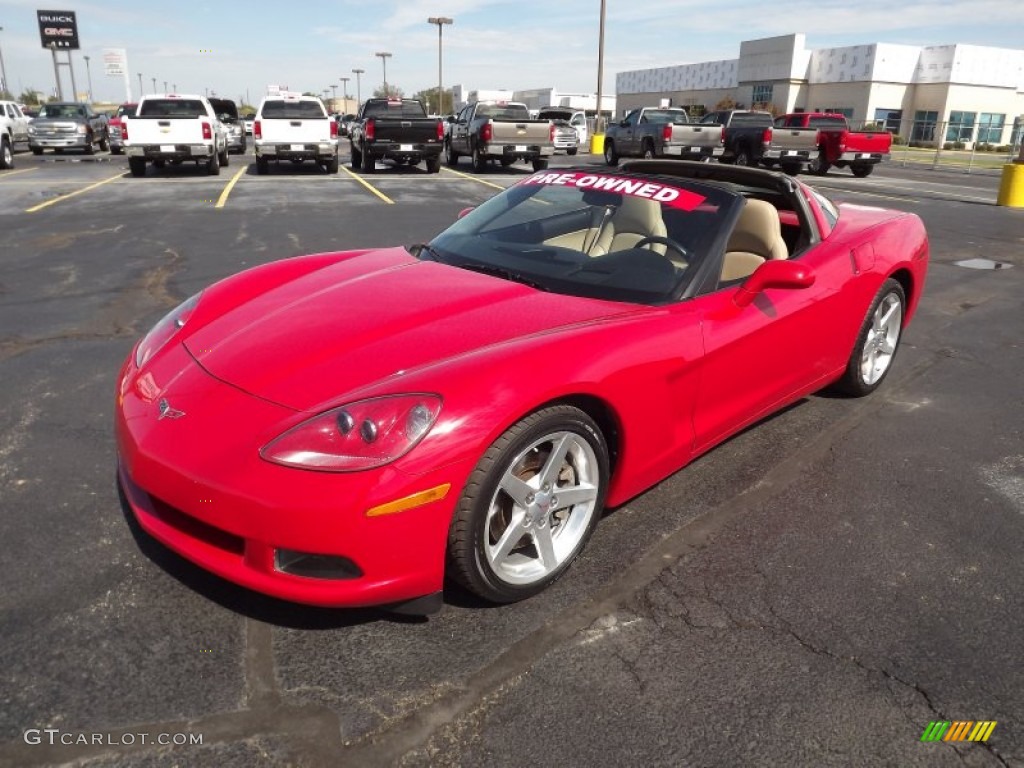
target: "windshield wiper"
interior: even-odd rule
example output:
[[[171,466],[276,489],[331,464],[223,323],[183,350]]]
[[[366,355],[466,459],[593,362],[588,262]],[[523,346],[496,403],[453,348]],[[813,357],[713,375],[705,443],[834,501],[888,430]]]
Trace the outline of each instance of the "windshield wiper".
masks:
[[[464,269],[493,276],[523,284],[541,291],[548,292],[548,288],[519,273],[509,269],[492,265],[472,263],[462,263],[454,266]]]
[[[446,263],[439,252],[429,244],[425,243],[419,243],[408,246],[408,250],[421,260],[430,260],[442,263]]]

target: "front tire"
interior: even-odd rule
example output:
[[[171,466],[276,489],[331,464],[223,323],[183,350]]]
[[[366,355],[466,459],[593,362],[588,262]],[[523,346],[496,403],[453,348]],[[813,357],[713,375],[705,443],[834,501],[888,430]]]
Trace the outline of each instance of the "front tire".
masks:
[[[39,156],[43,154],[43,148],[39,147],[30,147],[31,151],[33,155]]]
[[[890,278],[885,281],[872,303],[863,323],[846,370],[835,386],[840,392],[856,397],[865,396],[878,388],[889,371],[896,354],[901,336],[906,303],[905,293],[899,282]]]
[[[574,156],[578,153],[578,148],[569,148],[571,149],[567,149],[567,154],[570,156]]]
[[[609,477],[609,451],[598,425],[583,410],[563,404],[536,411],[511,427],[489,447],[467,482],[449,531],[448,574],[475,594],[495,603],[511,603],[537,594],[560,577],[584,548],[602,513]]]
[[[604,143],[603,154],[606,165],[611,166],[618,166],[619,158],[615,148],[614,142],[606,139]]]

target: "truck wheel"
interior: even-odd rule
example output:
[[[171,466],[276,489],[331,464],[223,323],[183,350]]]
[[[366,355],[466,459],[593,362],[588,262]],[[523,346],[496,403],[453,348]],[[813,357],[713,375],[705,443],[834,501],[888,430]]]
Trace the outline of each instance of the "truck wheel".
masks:
[[[474,144],[472,148],[472,153],[471,157],[473,170],[478,173],[484,172],[487,167],[487,158],[479,151],[479,147]]]
[[[128,161],[130,172],[133,177],[144,177],[146,170],[146,162],[144,158],[134,157],[129,157]]]
[[[802,166],[798,163],[786,163],[781,166],[784,173],[791,176],[797,176],[800,172]]]
[[[39,147],[31,147],[31,150],[32,154],[38,156],[43,154],[43,148]]]
[[[578,149],[576,148],[569,148],[571,149],[567,149],[567,154],[570,156],[575,156],[577,153]]]
[[[359,170],[361,163],[361,153],[350,141],[350,165],[353,170]]]
[[[547,169],[549,165],[549,162],[547,158],[537,158],[532,161],[532,165],[534,172],[539,171]]]
[[[0,169],[10,169],[14,167],[13,160],[13,153],[11,147],[11,142],[5,134],[0,140]]]
[[[110,147],[108,137],[106,133],[99,143],[99,149],[102,151],[109,151]]]
[[[84,149],[85,155],[93,155],[95,152],[94,141],[94,137],[91,133],[87,137],[87,143]]]
[[[441,160],[440,153],[426,158],[425,163],[426,169],[428,173],[433,174],[439,173],[441,164]]]
[[[459,158],[459,153],[455,152],[451,145],[451,140],[445,142],[445,155],[446,163],[450,166],[456,166]]]
[[[337,174],[339,170],[339,160],[337,154],[336,154],[323,165],[327,173],[332,174]]]
[[[614,142],[606,139],[604,146],[604,152],[603,152],[605,161],[608,166],[617,166],[619,161],[619,157],[614,146]]]
[[[215,152],[209,156],[206,164],[207,174],[210,175],[220,175],[220,168],[219,157]]]
[[[267,175],[269,171],[269,161],[264,157],[256,157],[257,173],[259,175]]]
[[[227,147],[225,147],[222,152],[218,153],[218,158],[220,166],[224,167],[228,167],[230,159],[229,154]]]
[[[111,146],[109,151],[113,155],[119,155],[123,154],[123,147],[119,146]]]
[[[858,178],[864,178],[870,175],[873,171],[874,165],[870,164],[855,164],[851,166],[851,171],[854,176]]]
[[[499,161],[502,167],[509,167],[514,163],[515,159],[514,157],[503,157]]]
[[[360,168],[363,173],[370,174],[374,173],[375,169],[375,162],[371,153],[367,151],[364,146],[360,151],[361,159]]]
[[[643,146],[642,157],[645,159],[653,159],[656,157],[654,149],[653,144],[650,140],[645,140]]]
[[[749,152],[745,147],[742,147],[737,150],[734,162],[736,166],[752,166],[751,159]]]
[[[829,168],[829,164],[825,158],[824,152],[819,152],[817,156],[812,157],[809,163],[808,168],[809,172],[815,175],[823,176],[826,175]]]

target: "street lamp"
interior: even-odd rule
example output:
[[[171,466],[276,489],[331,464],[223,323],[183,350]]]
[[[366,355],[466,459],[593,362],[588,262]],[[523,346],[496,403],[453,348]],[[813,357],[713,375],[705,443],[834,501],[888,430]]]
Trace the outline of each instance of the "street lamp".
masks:
[[[337,95],[336,91],[337,87],[334,83],[329,87],[332,89],[333,95],[333,105],[336,109],[337,105],[336,103],[337,99]]]
[[[387,58],[391,57],[393,53],[387,52],[376,52],[374,56],[381,57],[383,68],[383,77],[384,95],[386,99],[390,94],[388,87],[386,73],[386,64]]]
[[[442,35],[443,25],[453,25],[453,19],[446,17],[429,17],[427,21],[430,24],[437,25],[438,29],[438,97],[437,114],[441,115],[443,111],[443,93],[442,70]]]
[[[168,93],[167,85],[167,81],[163,81],[164,89],[164,93]]]
[[[361,101],[361,83],[360,76],[366,71],[360,68],[356,68],[351,70],[356,76],[357,82],[357,112]]]
[[[352,78],[346,77],[340,77],[339,79],[343,84],[343,92],[344,106],[342,110],[343,113],[347,113],[348,109],[347,104],[348,99],[347,88],[347,82]]]
[[[595,133],[603,135],[605,128],[602,107],[603,62],[604,58],[605,19],[606,15],[606,0],[601,0],[600,13],[599,40],[598,75],[597,82],[597,109],[595,125]]]
[[[139,96],[141,100],[143,93],[143,78],[142,73],[137,73],[138,78],[139,82]]]
[[[94,99],[93,98],[93,91],[91,79],[90,56],[87,55],[83,56],[85,61],[87,69],[88,86],[88,90],[89,102],[92,103]]]
[[[151,80],[152,81],[153,93],[157,93],[156,85],[157,79],[154,77],[152,77]]]

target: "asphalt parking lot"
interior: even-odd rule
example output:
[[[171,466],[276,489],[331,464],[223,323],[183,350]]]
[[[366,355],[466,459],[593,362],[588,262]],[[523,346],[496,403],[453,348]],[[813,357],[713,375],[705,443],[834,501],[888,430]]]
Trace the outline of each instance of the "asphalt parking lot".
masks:
[[[0,641],[0,766],[524,765],[1019,765],[1024,765],[1024,408],[1024,211],[995,207],[998,177],[889,166],[862,180],[838,170],[812,182],[837,200],[912,211],[923,217],[932,240],[932,266],[920,310],[883,388],[863,401],[816,394],[736,437],[640,497],[609,513],[571,573],[537,598],[506,607],[487,607],[453,588],[441,614],[422,621],[375,611],[328,611],[280,603],[220,582],[149,541],[128,522],[116,490],[111,425],[116,370],[136,339],[171,306],[215,280],[249,266],[298,254],[427,240],[470,207],[531,172],[522,164],[474,176],[467,164],[435,174],[381,165],[373,175],[284,166],[258,177],[250,153],[211,177],[188,165],[130,178],[124,157],[17,153],[14,171],[0,172],[0,497],[4,521]],[[921,742],[923,729],[934,720],[998,722],[987,744]],[[1002,270],[971,270],[953,263],[979,257],[1003,262]],[[557,157],[553,167],[599,160]]]

